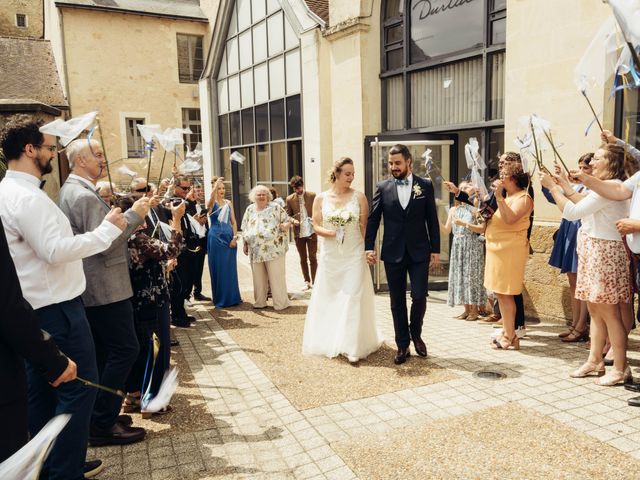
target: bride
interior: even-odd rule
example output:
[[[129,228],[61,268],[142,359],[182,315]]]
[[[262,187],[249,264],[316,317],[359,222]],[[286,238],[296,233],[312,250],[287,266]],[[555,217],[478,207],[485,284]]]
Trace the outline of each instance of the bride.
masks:
[[[373,287],[365,256],[363,240],[367,220],[368,202],[364,194],[351,188],[354,177],[354,165],[350,158],[344,157],[335,162],[329,177],[332,187],[316,197],[313,206],[313,220],[314,230],[320,238],[320,248],[319,265],[305,321],[302,350],[304,355],[322,355],[332,358],[342,354],[352,363],[356,363],[378,349],[382,343],[382,338],[376,326]]]

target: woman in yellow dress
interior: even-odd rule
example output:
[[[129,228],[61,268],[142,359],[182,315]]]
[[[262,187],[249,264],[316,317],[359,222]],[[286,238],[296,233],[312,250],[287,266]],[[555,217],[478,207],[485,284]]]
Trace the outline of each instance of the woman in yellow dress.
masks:
[[[494,341],[493,348],[500,349],[519,348],[519,339],[516,334],[515,327],[516,306],[513,296],[521,294],[523,289],[525,267],[529,251],[529,242],[527,236],[527,231],[530,225],[530,217],[533,207],[533,199],[526,193],[531,178],[522,168],[520,157],[517,153],[507,152],[500,159],[504,165],[500,172],[500,178],[495,184],[496,190],[497,210],[488,222],[485,234],[486,240],[486,257],[484,285],[496,295],[502,316],[503,328],[502,335]]]

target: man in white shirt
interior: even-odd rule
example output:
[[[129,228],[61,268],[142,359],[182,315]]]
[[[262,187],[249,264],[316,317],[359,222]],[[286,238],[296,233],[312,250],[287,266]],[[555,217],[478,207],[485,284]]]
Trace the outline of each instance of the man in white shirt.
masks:
[[[48,332],[62,351],[77,364],[78,377],[97,382],[97,369],[93,341],[80,296],[86,287],[81,259],[106,249],[125,229],[126,221],[119,209],[112,209],[95,230],[82,235],[74,236],[68,220],[56,205],[40,188],[41,176],[52,171],[51,162],[57,150],[55,137],[41,134],[39,124],[29,118],[21,117],[9,122],[0,136],[0,143],[9,169],[0,185],[0,214],[11,253],[25,297],[34,309],[42,329]],[[89,423],[96,393],[79,382],[68,382],[55,389],[31,365],[27,365],[30,433],[34,435],[54,416],[61,413],[72,414],[71,419],[56,442],[46,463],[49,480],[79,480],[84,478],[83,472],[89,429]]]
[[[129,272],[127,241],[135,229],[142,225],[149,210],[149,198],[143,197],[136,201],[130,209],[124,214],[128,224],[123,233],[105,250],[83,259],[83,267],[87,285],[82,297],[95,345],[98,370],[101,384],[114,389],[124,390],[126,380],[138,355],[139,347],[135,332],[133,307],[130,300],[133,295]],[[110,209],[98,193],[95,184],[105,171],[105,158],[100,144],[97,140],[76,139],[66,147],[67,156],[72,172],[60,190],[60,208],[68,218],[75,234],[82,234],[92,230],[103,221]],[[91,445],[127,444],[142,440],[146,430],[117,421],[122,404],[120,397],[101,391],[97,395],[91,422],[89,441]]]

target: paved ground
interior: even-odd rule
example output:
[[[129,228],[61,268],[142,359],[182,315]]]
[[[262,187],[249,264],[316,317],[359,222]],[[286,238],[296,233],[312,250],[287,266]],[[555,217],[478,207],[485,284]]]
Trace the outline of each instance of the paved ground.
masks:
[[[565,345],[556,338],[561,326],[548,324],[530,325],[520,351],[494,351],[488,346],[492,326],[451,319],[460,312],[446,306],[443,292],[432,292],[424,328],[430,359],[411,358],[409,366],[392,367],[390,349],[388,363],[353,368],[340,360],[324,360],[308,393],[317,405],[311,408],[286,386],[294,378],[270,368],[267,360],[271,357],[295,366],[299,351],[283,356],[277,332],[261,324],[285,318],[269,309],[259,316],[245,307],[221,312],[197,303],[192,309],[201,319],[191,328],[172,331],[181,343],[177,357],[183,384],[174,403],[177,411],[146,423],[153,431],[146,442],[133,446],[91,449],[88,455],[104,459],[107,467],[99,479],[197,479],[241,478],[274,479],[431,478],[640,478],[640,410],[626,406],[627,392],[621,387],[598,387],[588,379],[570,379],[567,374],[587,358],[583,344]],[[353,396],[333,404],[330,376],[333,370],[346,369],[343,384],[370,374],[373,394],[353,383]],[[297,254],[292,248],[287,259],[288,287],[297,299],[291,325],[305,316]],[[386,294],[376,296],[378,320],[388,342],[394,337]],[[375,374],[375,368],[388,370],[399,377],[423,375],[426,381],[405,385]],[[242,292],[251,291],[250,268],[241,254],[239,270]],[[264,328],[263,344],[240,334],[243,328]],[[477,378],[474,373],[485,370],[499,371],[507,377],[499,381]],[[638,338],[633,338],[630,350],[635,374],[639,375]],[[448,372],[438,382],[428,381],[431,371]],[[318,388],[317,375],[327,375],[326,389]]]

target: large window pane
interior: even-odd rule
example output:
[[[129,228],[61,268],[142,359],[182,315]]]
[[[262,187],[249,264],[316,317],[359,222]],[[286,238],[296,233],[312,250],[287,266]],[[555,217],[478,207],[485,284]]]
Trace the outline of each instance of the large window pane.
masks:
[[[483,45],[484,25],[484,0],[470,0],[453,8],[437,10],[432,3],[439,5],[448,3],[442,0],[435,2],[425,2],[415,3],[410,13],[411,17],[411,63],[424,61],[436,57]]]
[[[235,163],[234,167],[234,178],[237,179],[237,183],[238,205],[235,206],[234,210],[239,221],[250,203],[248,197],[248,195],[252,187],[251,167],[254,163],[254,148],[242,148],[236,150],[246,158],[244,164]]]
[[[236,34],[238,30],[237,29],[237,18],[236,9],[237,5],[234,5],[228,33],[228,37]]]
[[[294,48],[299,45],[299,40],[293,28],[285,16],[284,18],[285,38],[285,45],[286,49]]]
[[[245,145],[254,143],[254,122],[253,109],[249,108],[241,111],[241,115],[242,125],[242,144],[246,144]]]
[[[240,92],[239,75],[234,75],[228,79],[229,89],[229,111],[239,110],[241,105],[240,98]]]
[[[239,66],[238,51],[237,37],[235,37],[227,42],[227,51],[226,49],[227,57],[227,69],[230,74],[235,73],[238,69]]]
[[[507,0],[491,0],[491,9],[490,9],[492,12],[500,10],[508,8],[507,7]]]
[[[283,56],[278,57],[269,61],[269,89],[270,93],[269,98],[274,99],[285,97],[285,83],[284,60]]]
[[[252,43],[251,30],[248,30],[239,35],[239,45],[240,65],[240,69],[244,69],[248,67],[253,64],[252,49]]]
[[[253,71],[250,69],[241,73],[241,91],[242,107],[252,106],[254,104],[253,89]]]
[[[491,68],[490,114],[490,119],[504,119],[505,78],[505,71],[504,67],[505,57],[505,52],[501,52],[490,56],[489,61]]]
[[[393,18],[398,17],[402,15],[404,0],[387,0],[386,4],[385,13],[385,19]]]
[[[491,45],[498,44],[502,44],[506,43],[506,18],[502,18],[491,22]]]
[[[288,156],[288,172],[287,176],[290,180],[291,177],[296,175],[303,176],[303,171],[302,142],[299,140],[295,141],[287,142]]]
[[[402,24],[401,24],[386,28],[385,33],[385,44],[389,44],[397,42],[401,42],[403,39],[403,34],[404,30]]]
[[[403,77],[400,75],[385,80],[386,90],[387,120],[386,130],[398,130],[404,128],[404,96]]]
[[[268,104],[264,104],[255,107],[255,118],[256,128],[257,142],[265,142],[269,140],[269,119]]]
[[[228,99],[227,80],[225,79],[218,82],[218,106],[220,115],[228,112]]]
[[[264,17],[266,13],[266,7],[265,0],[252,0],[252,18],[253,24]]]
[[[298,93],[301,91],[301,86],[300,55],[300,49],[293,50],[295,51],[287,53],[285,57],[286,65],[286,91],[287,95]]]
[[[278,0],[267,0],[267,14],[270,14],[280,9],[280,4],[279,6]]]
[[[268,43],[268,48],[269,56],[277,54],[284,50],[283,16],[281,11],[267,19]]]
[[[228,115],[221,115],[219,118],[219,142],[221,147],[225,147],[229,146],[229,134],[228,119]]]
[[[254,62],[259,63],[267,58],[267,37],[266,22],[261,22],[253,27],[253,40]]]
[[[223,55],[218,74],[218,80],[227,76],[227,67],[226,48],[223,52]]]
[[[251,4],[251,0],[237,0],[238,20],[238,30],[242,31],[251,25],[251,10],[250,12]]]
[[[269,98],[269,86],[267,64],[263,63],[254,67],[254,80],[255,102],[260,103],[266,102]]]
[[[270,182],[271,180],[271,168],[269,156],[269,145],[257,145],[257,158],[256,167],[257,173],[257,183]]]
[[[290,97],[286,99],[287,113],[287,138],[292,138],[301,137],[301,122],[300,99],[300,95],[295,95],[297,96]]]
[[[287,174],[286,147],[284,142],[281,143],[276,143],[271,145],[271,159],[273,176],[272,180],[275,181],[288,181]]]
[[[229,149],[221,149],[220,152],[222,162],[223,170],[222,176],[226,179],[230,180],[232,177],[231,166],[230,153],[231,153]],[[232,194],[231,187],[231,182],[227,183],[225,180],[225,184],[226,190],[225,197],[230,199]]]
[[[280,100],[270,103],[270,114],[271,140],[280,140],[285,138],[284,100]]]
[[[411,88],[411,127],[429,127],[462,124],[484,120],[483,115],[483,63],[482,58],[475,58],[470,60],[460,62],[429,70],[412,73],[410,78]]]
[[[230,146],[240,145],[241,143],[240,113],[238,110],[237,112],[233,112],[229,114]]]
[[[393,50],[387,51],[386,56],[386,64],[387,70],[392,70],[403,67],[403,48]]]

